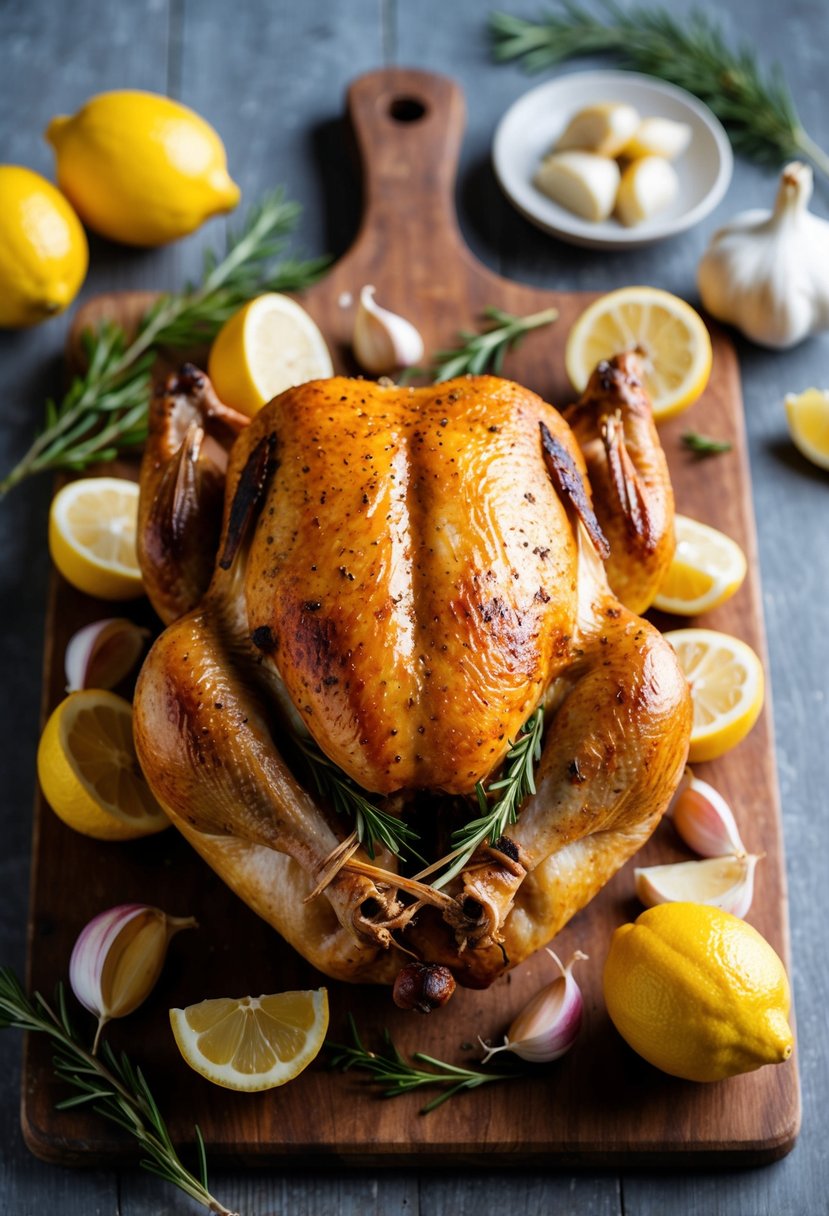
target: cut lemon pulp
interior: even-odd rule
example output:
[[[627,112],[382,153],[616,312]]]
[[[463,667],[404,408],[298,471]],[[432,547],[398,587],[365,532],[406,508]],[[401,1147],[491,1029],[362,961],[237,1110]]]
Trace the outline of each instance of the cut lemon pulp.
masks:
[[[582,392],[598,362],[633,349],[642,356],[645,368],[645,383],[652,402],[654,417],[659,422],[681,412],[695,402],[707,385],[712,363],[712,348],[707,328],[698,314],[685,302],[672,294],[652,287],[625,287],[600,297],[581,314],[570,331],[564,354],[567,373],[576,391]]]
[[[314,379],[327,378],[333,375],[331,358],[323,336],[307,312],[289,297],[276,293],[268,293],[251,301],[231,317],[217,335],[209,355],[208,372],[219,397],[226,404],[250,416],[284,390]]]
[[[134,598],[144,593],[136,553],[136,535],[139,489],[136,483],[124,479],[100,477],[83,479],[69,483],[60,490],[51,503],[49,522],[49,547],[52,558],[60,573],[76,588],[96,598],[111,600]]]
[[[695,763],[714,759],[728,751],[742,740],[754,725],[762,709],[764,694],[764,675],[760,660],[748,645],[735,637],[712,630],[691,628],[666,632],[664,636],[674,649],[691,688],[693,719],[688,762]]]
[[[673,560],[653,605],[660,610],[678,615],[693,616],[712,609],[726,601],[738,590],[744,579],[747,567],[745,555],[739,545],[721,532],[678,513],[675,517],[676,548]]]
[[[792,439],[801,454],[820,467],[829,469],[829,391],[811,388],[799,394],[788,394],[785,403],[789,428]]]
[[[85,835],[108,840],[129,840],[161,831],[170,826],[169,820],[155,800],[139,766],[134,747],[132,729],[132,707],[124,699],[110,692],[99,690],[85,690],[70,694],[52,713],[41,736],[37,758],[38,775],[45,798],[56,814],[71,827]]]
[[[177,1046],[187,1063],[197,1072],[216,1084],[238,1091],[257,1091],[277,1087],[294,1078],[313,1060],[322,1047],[328,1025],[327,989],[287,992],[256,997],[209,999],[183,1009],[170,1009],[170,1019]]]

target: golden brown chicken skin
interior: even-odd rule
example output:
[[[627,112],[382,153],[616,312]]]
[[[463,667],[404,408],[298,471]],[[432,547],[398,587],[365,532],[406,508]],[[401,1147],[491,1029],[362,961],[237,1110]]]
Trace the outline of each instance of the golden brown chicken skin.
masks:
[[[483,986],[552,936],[649,836],[669,800],[685,764],[690,726],[690,694],[669,645],[622,601],[641,609],[672,556],[673,503],[666,469],[632,355],[600,367],[572,418],[588,459],[560,414],[530,391],[495,377],[469,377],[418,390],[335,377],[288,390],[247,423],[217,401],[205,376],[190,367],[171,380],[155,404],[142,476],[138,548],[148,593],[169,626],[146,660],[136,695],[136,743],[148,780],[174,821],[232,887],[320,969],[342,978],[390,981],[410,952],[450,967],[461,982]],[[371,863],[298,760],[296,740],[310,738],[328,760],[393,814],[416,800],[417,815],[434,818],[497,771],[512,741],[538,705],[545,706],[546,732],[534,794],[497,848],[485,844],[445,889],[399,875],[399,859],[382,849]],[[595,512],[587,472],[595,473]]]

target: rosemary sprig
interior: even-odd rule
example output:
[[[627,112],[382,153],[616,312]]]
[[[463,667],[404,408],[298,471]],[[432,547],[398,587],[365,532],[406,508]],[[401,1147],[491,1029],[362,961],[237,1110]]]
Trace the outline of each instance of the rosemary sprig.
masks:
[[[353,1016],[349,1014],[349,1023],[353,1041],[352,1045],[327,1044],[334,1053],[331,1060],[333,1066],[345,1072],[354,1067],[368,1072],[385,1086],[381,1096],[393,1097],[427,1086],[449,1087],[425,1105],[419,1113],[425,1115],[461,1091],[474,1089],[493,1081],[515,1079],[506,1073],[488,1073],[456,1066],[419,1052],[413,1053],[412,1060],[432,1066],[428,1069],[419,1068],[405,1060],[394,1044],[388,1031],[384,1032],[385,1052],[374,1052],[367,1049],[361,1041]]]
[[[344,817],[352,820],[357,838],[373,860],[375,856],[374,846],[377,841],[398,857],[405,851],[422,860],[411,843],[419,839],[418,834],[398,818],[380,809],[368,800],[362,790],[325,755],[310,738],[296,735],[294,741],[306,760],[318,792],[330,799],[335,811]]]
[[[733,445],[730,441],[717,439],[691,431],[686,431],[681,436],[681,442],[683,447],[698,457],[703,457],[730,451]]]
[[[193,1175],[179,1159],[162,1116],[142,1072],[122,1053],[118,1058],[108,1044],[104,1044],[100,1057],[93,1056],[83,1045],[69,1018],[63,986],[59,984],[57,992],[57,1013],[37,991],[29,1000],[12,970],[0,967],[0,1028],[15,1027],[31,1033],[45,1033],[55,1045],[54,1065],[56,1074],[76,1091],[74,1095],[58,1103],[58,1109],[67,1109],[91,1103],[94,1110],[135,1137],[145,1155],[140,1164],[144,1168],[176,1186],[218,1216],[236,1216],[209,1192],[204,1144],[199,1127],[195,1128],[200,1165],[200,1179]]]
[[[480,815],[452,834],[453,851],[444,859],[453,863],[430,884],[436,889],[441,889],[464,869],[477,848],[487,839],[495,845],[508,826],[517,822],[520,806],[527,796],[535,793],[534,765],[540,759],[544,717],[543,710],[540,706],[527,720],[506,755],[506,770],[504,776],[486,788],[479,781],[476,786],[476,794]],[[488,797],[492,792],[501,794],[491,805]]]
[[[701,9],[675,16],[666,8],[637,5],[623,8],[613,0],[596,0],[591,9],[577,0],[561,0],[559,11],[547,11],[540,20],[530,21],[502,12],[492,13],[489,25],[496,60],[521,59],[527,71],[538,71],[575,56],[609,53],[617,57],[623,65],[662,78],[691,92],[705,102],[726,127],[736,150],[751,159],[775,165],[796,156],[806,156],[829,178],[829,156],[803,129],[788,87],[778,66],[764,72],[753,50],[744,44],[733,50],[727,43],[719,23]]]
[[[286,238],[296,224],[300,208],[277,189],[250,211],[240,233],[229,233],[225,255],[220,262],[213,251],[206,252],[202,280],[179,293],[162,295],[142,318],[131,342],[120,327],[110,321],[83,336],[87,370],[74,378],[62,401],[47,400],[45,426],[21,460],[0,482],[0,498],[26,477],[47,469],[78,471],[140,444],[146,436],[151,366],[158,347],[191,349],[210,340],[225,321],[247,300],[265,291],[299,290],[320,278],[329,261],[323,257],[305,261],[293,259],[278,260],[284,250]]]
[[[461,343],[454,347],[436,352],[427,373],[436,384],[463,374],[481,374],[487,371],[500,373],[506,353],[515,347],[526,334],[532,330],[554,322],[558,316],[558,309],[551,308],[523,317],[516,316],[494,306],[484,308],[483,316],[493,323],[490,328],[482,332],[459,330]],[[409,370],[410,375],[423,374],[423,369],[415,368]]]

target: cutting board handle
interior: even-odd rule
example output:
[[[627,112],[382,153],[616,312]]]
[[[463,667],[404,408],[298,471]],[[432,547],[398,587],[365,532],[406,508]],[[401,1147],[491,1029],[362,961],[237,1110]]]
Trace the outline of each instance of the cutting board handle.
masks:
[[[465,123],[465,105],[460,87],[447,77],[415,69],[391,68],[370,72],[356,79],[348,89],[347,104],[362,160],[364,184],[364,206],[361,237],[371,233],[375,242],[380,234],[415,253],[418,239],[427,239],[439,229],[446,233],[458,233],[453,196],[459,151]]]

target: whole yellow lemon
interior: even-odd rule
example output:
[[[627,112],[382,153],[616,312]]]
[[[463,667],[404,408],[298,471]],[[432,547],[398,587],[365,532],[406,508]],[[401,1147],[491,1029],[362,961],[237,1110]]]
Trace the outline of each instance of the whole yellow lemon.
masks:
[[[20,328],[33,325],[62,311],[72,302],[84,280],[88,264],[88,245],[81,223],[65,197],[46,179],[25,167],[0,164],[0,328]]]
[[[651,1064],[672,1075],[695,1081],[715,1081],[789,1059],[793,1049],[793,1036],[787,1020],[790,1006],[789,984],[782,962],[767,941],[748,924],[727,912],[702,904],[679,902],[656,906],[615,931],[604,971],[604,993],[609,1015],[625,1041]]]
[[[96,232],[125,244],[155,247],[195,231],[208,217],[233,210],[240,198],[239,188],[228,175],[224,145],[215,130],[190,108],[163,96],[141,91],[112,91],[92,97],[75,115],[54,117],[45,135],[56,151],[58,182],[85,223]]]

